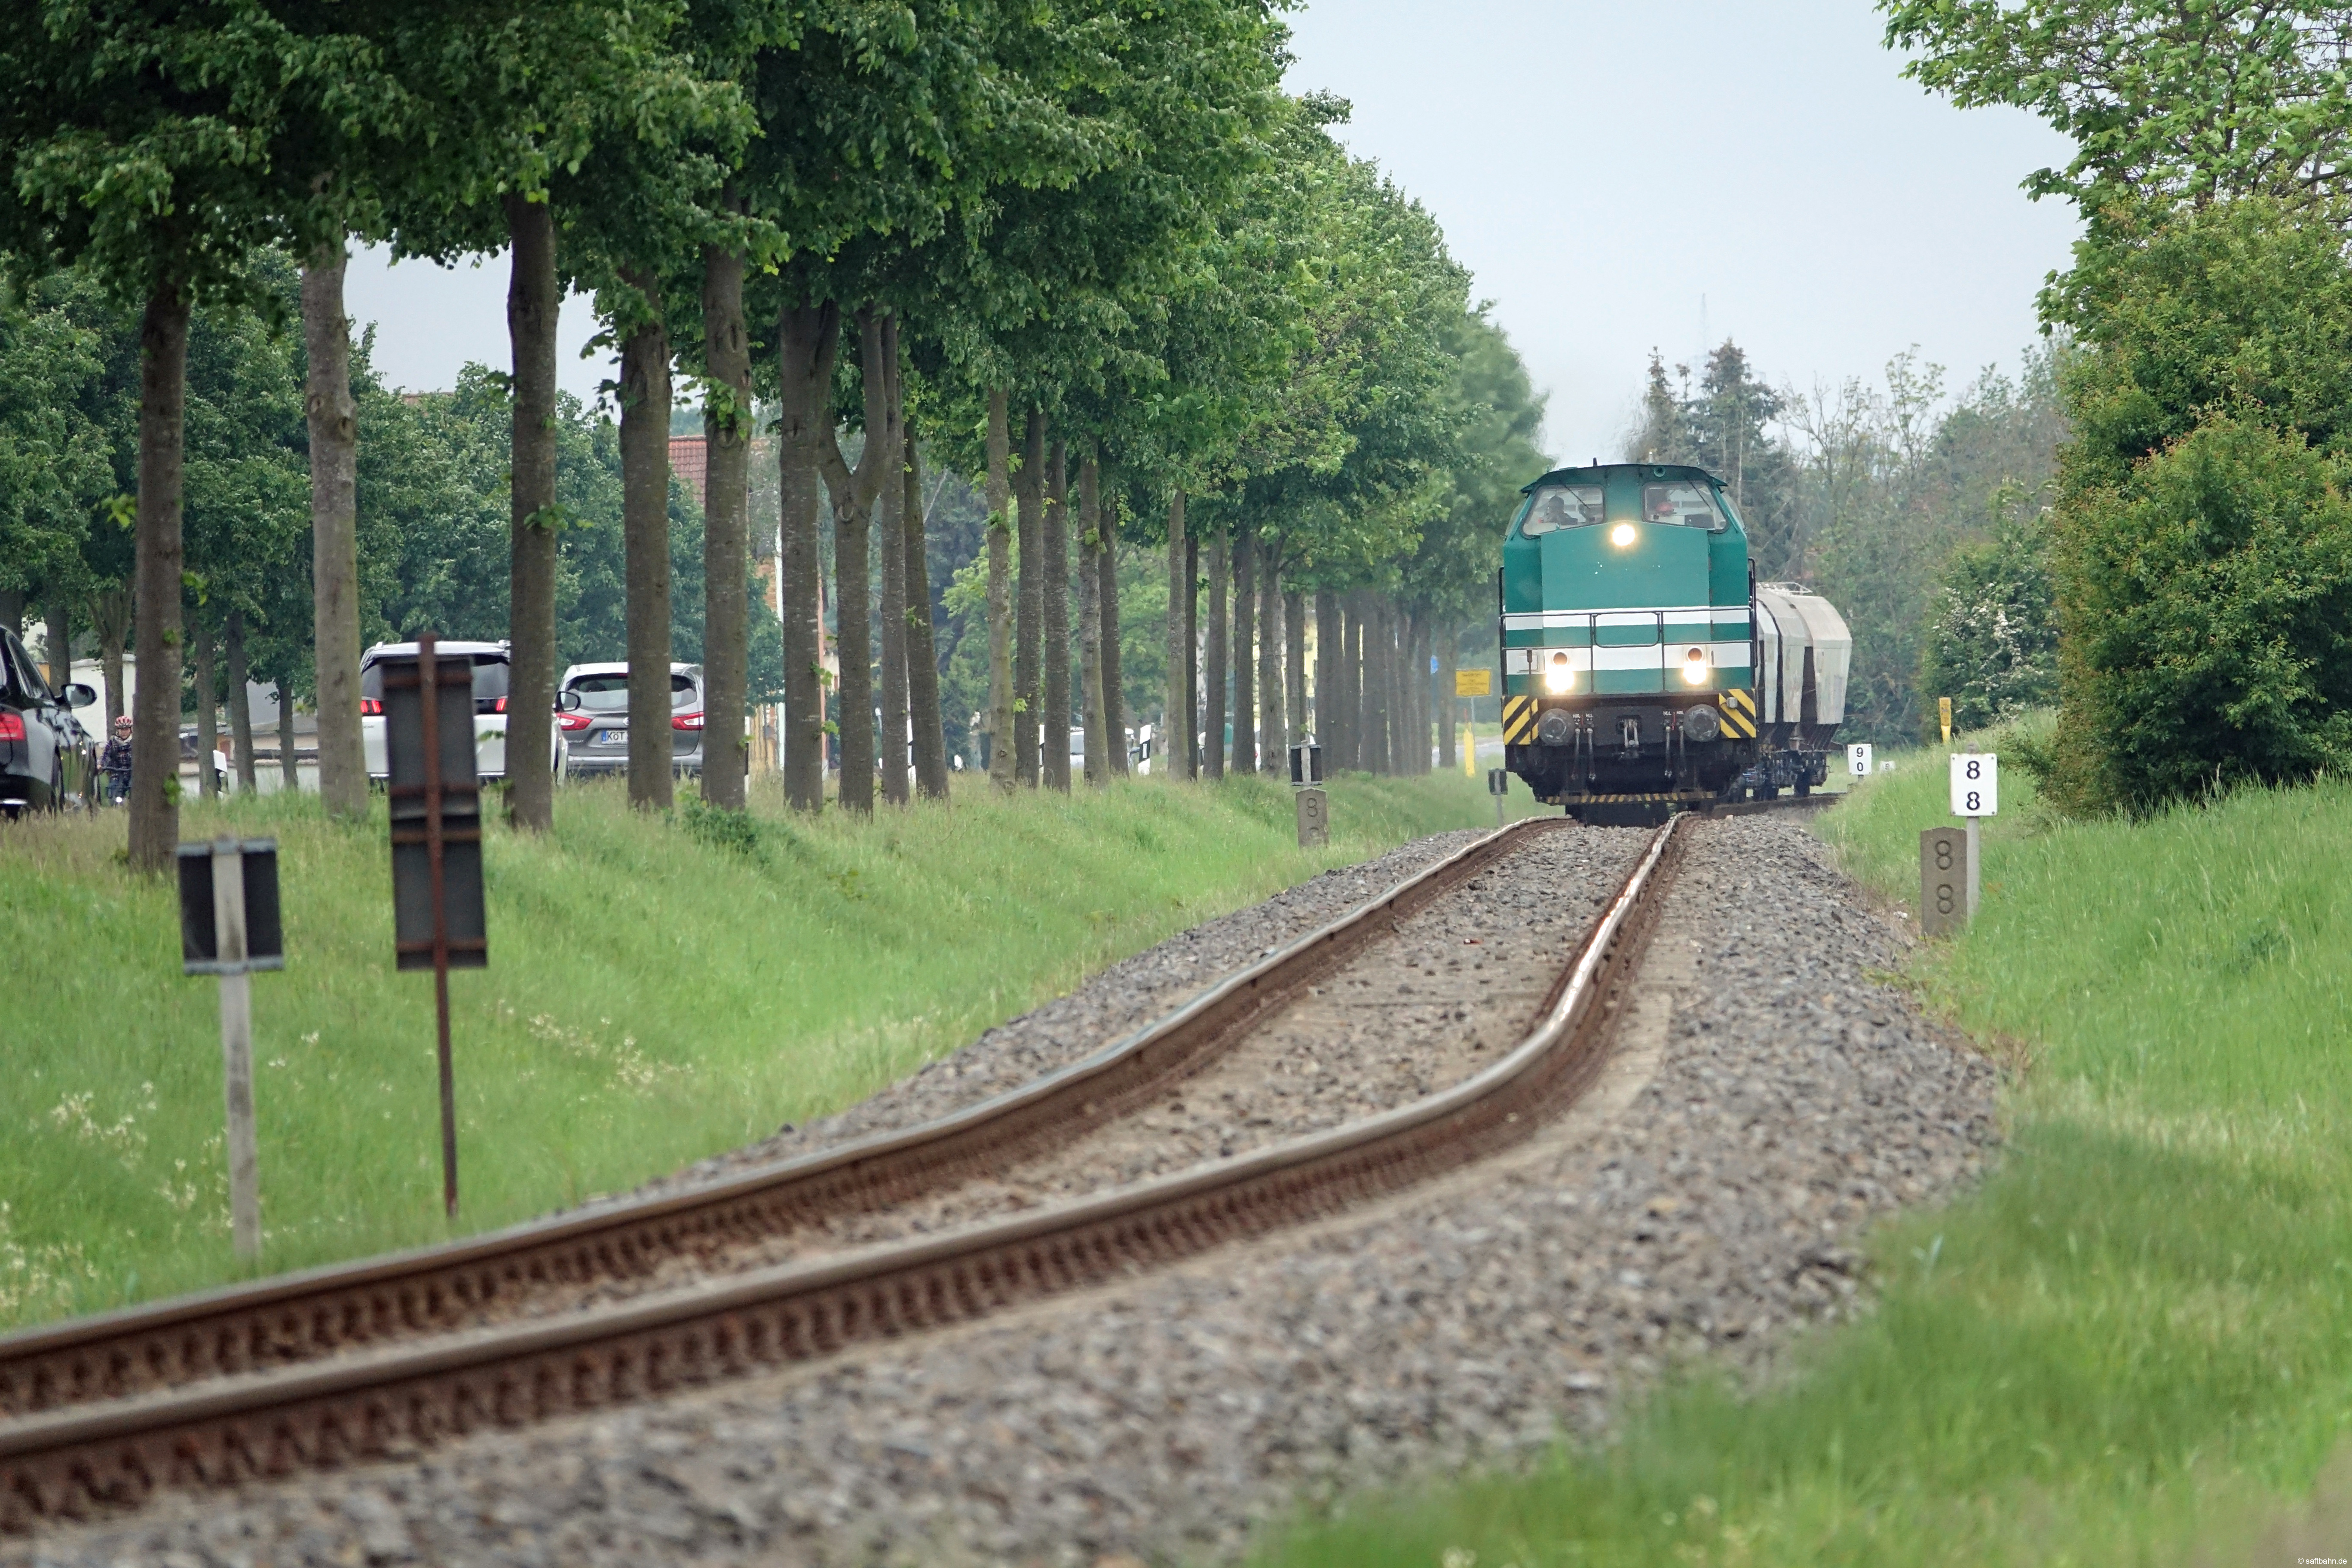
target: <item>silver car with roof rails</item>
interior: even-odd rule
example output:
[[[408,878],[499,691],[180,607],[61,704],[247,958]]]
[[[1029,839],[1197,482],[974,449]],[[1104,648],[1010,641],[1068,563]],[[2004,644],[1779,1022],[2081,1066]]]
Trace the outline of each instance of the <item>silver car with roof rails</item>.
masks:
[[[566,669],[559,685],[559,722],[570,743],[570,771],[575,776],[625,773],[628,761],[629,714],[626,662],[578,663]],[[672,735],[672,767],[676,773],[698,775],[703,763],[704,689],[700,666],[674,662],[670,667],[670,705],[666,717]]]

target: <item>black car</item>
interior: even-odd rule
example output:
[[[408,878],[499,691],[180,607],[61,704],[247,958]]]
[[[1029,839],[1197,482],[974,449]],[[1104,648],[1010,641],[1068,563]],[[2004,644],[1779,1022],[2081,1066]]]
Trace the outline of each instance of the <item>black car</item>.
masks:
[[[62,694],[52,690],[41,670],[15,634],[0,627],[0,813],[13,818],[27,809],[58,809],[68,803],[68,767],[77,732],[70,709],[95,701],[95,694],[85,687],[69,684]]]

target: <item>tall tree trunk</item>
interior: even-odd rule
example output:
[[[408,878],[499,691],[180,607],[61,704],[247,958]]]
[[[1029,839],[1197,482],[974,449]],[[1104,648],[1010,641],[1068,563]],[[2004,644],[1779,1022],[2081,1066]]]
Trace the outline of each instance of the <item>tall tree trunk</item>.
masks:
[[[53,689],[61,690],[71,679],[71,636],[70,605],[61,591],[54,591],[45,607],[44,646],[47,679]]]
[[[1394,605],[1381,604],[1381,771],[1393,778],[1404,776],[1404,685],[1400,677],[1404,658],[1397,649],[1403,619]]]
[[[1188,752],[1191,731],[1186,717],[1190,693],[1190,582],[1182,489],[1175,488],[1170,495],[1167,516],[1167,563],[1168,599],[1165,637],[1166,676],[1163,711],[1158,745],[1161,773],[1179,778],[1190,777]]]
[[[753,396],[748,340],[742,303],[743,258],[719,246],[705,247],[702,296],[705,367],[709,381],[704,411],[706,451],[704,569],[705,587],[703,766],[699,790],[708,805],[739,811],[746,805],[749,617],[749,484]]]
[[[837,803],[843,810],[871,815],[876,766],[871,617],[870,515],[863,506],[835,506],[835,647],[839,667]]]
[[[176,855],[183,573],[182,511],[185,374],[190,305],[183,294],[169,289],[157,291],[147,302],[141,329],[141,388],[135,551],[135,658],[140,678],[134,706],[133,767],[128,829],[130,864],[139,870],[160,873],[172,865]]]
[[[899,426],[889,395],[898,346],[893,316],[870,306],[858,311],[866,430],[865,446],[855,475],[844,467],[827,432],[824,452],[835,513],[836,644],[841,673],[839,802],[844,809],[871,814],[877,764],[870,543],[875,508],[887,477],[892,497],[903,496],[898,451]],[[900,525],[894,504],[886,508],[887,526],[894,531]]]
[[[1315,626],[1317,643],[1313,732],[1322,747],[1327,772],[1335,772],[1344,764],[1340,749],[1343,740],[1339,695],[1340,665],[1344,658],[1345,637],[1339,616],[1338,595],[1328,589],[1318,590],[1315,605]]]
[[[903,554],[905,562],[910,718],[914,732],[914,761],[918,789],[926,799],[947,800],[949,794],[949,773],[927,557],[927,520],[917,443],[911,425],[903,424],[905,456],[903,466]]]
[[[1248,533],[1238,533],[1233,543],[1234,603],[1232,639],[1234,733],[1231,765],[1234,772],[1245,774],[1256,771],[1256,696],[1254,684],[1254,626],[1256,614],[1255,543]]]
[[[886,378],[885,409],[888,446],[877,499],[876,524],[880,553],[879,642],[882,665],[879,755],[884,800],[901,808],[909,803],[909,694],[903,441],[903,398],[898,321],[894,313],[882,321],[884,356],[879,369]]]
[[[1223,779],[1227,763],[1226,727],[1228,721],[1229,629],[1228,601],[1231,556],[1230,528],[1221,522],[1211,536],[1202,693],[1204,710],[1202,721],[1203,771],[1210,779]]]
[[[788,804],[794,810],[814,815],[823,809],[826,746],[826,692],[823,663],[822,574],[819,538],[820,451],[831,421],[831,384],[840,332],[839,307],[829,301],[818,306],[785,308],[779,319],[780,379],[776,437],[780,490],[780,595],[784,656],[785,727],[783,737],[783,769]]]
[[[1452,629],[1441,631],[1436,637],[1439,668],[1436,679],[1435,704],[1440,718],[1438,740],[1440,766],[1449,773],[1462,764],[1457,740],[1459,702],[1454,695],[1457,667],[1457,637]]]
[[[282,792],[290,796],[299,792],[298,740],[296,732],[293,695],[285,678],[281,676],[275,682],[278,719],[278,737],[279,763]]]
[[[1411,614],[1400,607],[1394,612],[1396,648],[1392,705],[1392,750],[1395,771],[1399,776],[1412,776],[1416,772],[1414,737],[1417,715],[1412,679],[1413,630]]]
[[[549,205],[511,194],[505,199],[513,254],[508,312],[513,366],[510,508],[510,686],[505,752],[509,817],[519,828],[542,831],[551,827],[553,790],[551,758],[555,682],[558,536],[555,521],[556,338],[561,298],[555,268],[554,232]]]
[[[1327,770],[1336,773],[1357,767],[1355,735],[1360,722],[1356,663],[1360,626],[1353,591],[1335,595],[1335,619],[1331,624],[1333,636],[1330,707],[1327,710]]]
[[[1123,679],[1121,663],[1117,545],[1119,529],[1119,498],[1116,487],[1106,487],[1101,499],[1097,567],[1101,597],[1100,625],[1101,654],[1100,658],[1107,758],[1112,777],[1127,777],[1129,770],[1126,734]]]
[[[21,589],[0,589],[0,629],[21,637],[27,595]]]
[[[1305,645],[1306,620],[1304,595],[1298,591],[1286,590],[1283,598],[1286,648],[1286,711],[1288,723],[1286,745],[1303,742],[1309,727],[1308,716]]]
[[[1104,701],[1102,619],[1099,590],[1101,539],[1099,463],[1091,450],[1081,461],[1079,479],[1078,557],[1080,679],[1083,703],[1084,774],[1087,783],[1098,786],[1108,783],[1107,720]]]
[[[1426,631],[1421,613],[1414,611],[1406,615],[1408,657],[1402,664],[1406,688],[1404,710],[1408,717],[1408,744],[1405,773],[1410,776],[1422,776],[1429,771],[1430,742],[1429,705],[1430,685]]]
[[[123,587],[109,587],[92,595],[92,626],[98,637],[105,690],[104,699],[108,734],[110,739],[114,721],[127,711],[124,689],[124,647],[130,634],[131,595]]]
[[[1072,693],[1070,625],[1070,532],[1068,514],[1066,442],[1057,437],[1052,441],[1045,473],[1045,491],[1041,544],[1043,570],[1043,676],[1041,773],[1045,786],[1067,794],[1071,786],[1069,763]]]
[[[1042,686],[1043,621],[1045,575],[1042,550],[1045,422],[1042,410],[1033,405],[1026,415],[1020,466],[1013,479],[1017,504],[1018,592],[1015,660],[1016,715],[1015,763],[1020,784],[1034,788],[1040,783],[1039,728],[1044,706]]]
[[[1364,718],[1365,683],[1364,659],[1366,651],[1365,595],[1360,590],[1349,594],[1343,602],[1345,646],[1342,667],[1345,742],[1344,765],[1352,770],[1370,771]]]
[[[672,805],[675,757],[671,676],[671,568],[668,534],[668,447],[672,397],[670,351],[658,280],[646,269],[624,268],[621,279],[642,295],[645,314],[623,338],[619,442],[623,473],[625,647],[628,664],[628,800],[638,809],[667,811]]]
[[[226,614],[225,624],[227,703],[235,756],[233,760],[241,794],[257,794],[257,783],[253,756],[253,733],[248,681],[249,671],[241,611],[232,608]]]
[[[1179,738],[1181,776],[1189,780],[1198,780],[1202,763],[1200,742],[1200,648],[1199,631],[1200,547],[1197,536],[1186,537],[1182,588],[1185,603],[1182,652],[1184,670]]]
[[[343,303],[347,248],[341,242],[320,248],[301,273],[301,308],[306,364],[305,406],[310,446],[318,773],[321,802],[331,816],[348,820],[363,819],[368,806],[368,784],[362,730],[359,663],[362,651],[356,531],[356,410],[349,378],[350,328]]]
[[[212,762],[218,746],[217,670],[213,629],[201,615],[190,617],[192,625],[197,739],[197,772],[200,797],[211,798],[219,792],[220,780]]]
[[[988,394],[986,437],[986,480],[988,573],[987,608],[990,668],[990,751],[988,764],[991,784],[1009,793],[1017,782],[1014,743],[1015,696],[1012,571],[1013,522],[1010,487],[1009,393],[996,388]]]
[[[1362,614],[1357,616],[1357,633],[1363,640],[1358,655],[1362,689],[1357,696],[1357,766],[1370,773],[1388,773],[1388,665],[1381,655],[1381,637],[1388,628],[1388,619],[1381,612],[1381,602],[1371,595],[1363,595]]]
[[[1278,564],[1279,542],[1269,539],[1262,554],[1260,590],[1261,700],[1260,771],[1272,775],[1287,776],[1287,736],[1285,605]]]

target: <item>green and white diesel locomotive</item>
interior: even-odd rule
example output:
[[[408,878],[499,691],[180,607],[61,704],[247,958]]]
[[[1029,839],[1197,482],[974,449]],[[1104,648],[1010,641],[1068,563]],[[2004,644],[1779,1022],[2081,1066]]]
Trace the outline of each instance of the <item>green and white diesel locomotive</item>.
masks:
[[[1506,763],[1542,800],[1581,816],[1623,818],[1718,800],[1806,792],[1827,779],[1828,748],[1843,717],[1852,637],[1828,601],[1793,583],[1756,583],[1745,530],[1723,482],[1701,468],[1676,465],[1614,464],[1557,470],[1530,484],[1503,548],[1499,602]]]

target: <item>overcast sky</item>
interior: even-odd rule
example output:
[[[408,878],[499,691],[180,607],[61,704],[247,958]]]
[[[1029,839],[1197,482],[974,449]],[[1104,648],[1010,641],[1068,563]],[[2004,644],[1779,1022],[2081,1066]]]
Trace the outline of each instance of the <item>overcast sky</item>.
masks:
[[[1420,0],[1318,0],[1296,15],[1292,89],[1326,89],[1353,101],[1354,118],[1339,133],[1430,208],[1549,398],[1547,438],[1563,460],[1615,457],[1654,345],[1677,363],[1731,336],[1774,383],[1875,377],[1889,356],[1913,343],[1962,383],[1987,363],[2011,364],[2035,335],[2032,298],[2046,272],[2064,265],[2076,227],[2069,206],[2025,200],[2018,183],[2033,169],[2066,161],[2070,144],[2020,111],[1955,110],[1901,79],[1868,0],[1483,0],[1441,6]],[[396,386],[446,387],[467,359],[505,362],[504,262],[449,270],[355,256],[348,282],[351,314],[380,324],[375,363]],[[596,329],[583,300],[564,309],[561,374],[583,396],[614,369],[576,353]]]

